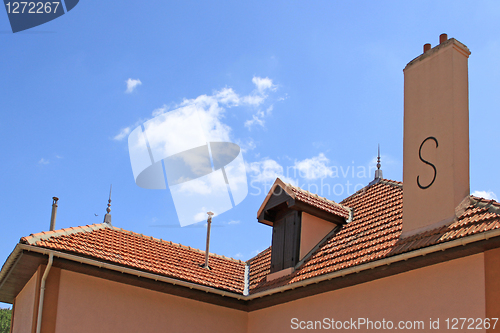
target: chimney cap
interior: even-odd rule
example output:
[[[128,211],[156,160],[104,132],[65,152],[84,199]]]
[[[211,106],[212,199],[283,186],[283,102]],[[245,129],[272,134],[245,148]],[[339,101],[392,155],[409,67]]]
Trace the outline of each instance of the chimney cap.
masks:
[[[439,37],[439,42],[440,44],[448,40],[448,37],[446,33],[442,33]]]

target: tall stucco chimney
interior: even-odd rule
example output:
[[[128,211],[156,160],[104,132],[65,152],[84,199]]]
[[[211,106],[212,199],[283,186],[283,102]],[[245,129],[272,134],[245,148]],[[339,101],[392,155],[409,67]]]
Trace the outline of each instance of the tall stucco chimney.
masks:
[[[404,71],[404,133],[403,172],[403,238],[423,231],[432,229],[451,222],[455,216],[455,209],[469,193],[469,127],[468,92],[468,59],[470,52],[466,46],[453,38],[448,39],[444,33],[440,37],[440,44],[426,51],[406,65]]]

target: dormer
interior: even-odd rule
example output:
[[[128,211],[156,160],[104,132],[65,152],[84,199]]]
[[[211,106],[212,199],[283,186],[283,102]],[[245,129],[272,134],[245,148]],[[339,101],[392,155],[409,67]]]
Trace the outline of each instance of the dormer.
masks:
[[[299,262],[303,259],[334,229],[348,222],[351,217],[351,210],[347,207],[294,186],[285,183],[278,178],[273,185],[258,211],[257,217],[259,222],[270,226],[274,229],[272,235],[271,269],[268,281],[291,273]]]

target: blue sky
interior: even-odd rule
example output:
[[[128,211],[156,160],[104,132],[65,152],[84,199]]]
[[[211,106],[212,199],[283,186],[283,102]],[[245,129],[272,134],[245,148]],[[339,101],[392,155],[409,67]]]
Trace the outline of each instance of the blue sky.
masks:
[[[337,1],[181,1],[119,2],[82,0],[72,11],[53,21],[23,32],[12,34],[6,13],[0,10],[0,126],[2,162],[0,166],[0,210],[1,214],[0,257],[4,261],[21,237],[49,229],[52,196],[60,197],[56,228],[62,228],[103,222],[109,188],[113,183],[112,220],[114,226],[204,249],[206,232],[203,223],[180,228],[170,191],[142,189],[135,184],[128,151],[127,133],[154,116],[206,98],[211,100],[219,110],[211,119],[224,128],[224,135],[242,147],[250,191],[245,200],[234,208],[214,218],[210,252],[245,260],[271,245],[271,229],[256,222],[256,213],[275,177],[279,175],[337,202],[372,181],[377,145],[381,145],[384,178],[402,181],[403,105],[403,67],[420,53],[425,42],[436,46],[440,34],[444,32],[467,45],[472,53],[469,60],[471,192],[478,191],[493,197],[500,195],[498,132],[500,96],[500,4],[495,1],[422,1],[418,2],[388,1],[341,2]],[[220,95],[229,91],[238,103],[224,102]]]

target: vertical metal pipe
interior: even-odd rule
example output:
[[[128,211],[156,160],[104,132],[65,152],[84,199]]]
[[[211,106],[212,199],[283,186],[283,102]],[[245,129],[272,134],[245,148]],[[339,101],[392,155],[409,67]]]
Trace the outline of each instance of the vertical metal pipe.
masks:
[[[210,269],[209,268],[209,253],[210,235],[211,226],[212,216],[215,214],[212,212],[208,212],[207,225],[207,237],[206,246],[205,261],[204,268]]]
[[[53,252],[49,253],[49,260],[41,280],[40,296],[39,301],[37,319],[36,329],[36,333],[40,333],[41,329],[42,318],[43,306],[45,290],[46,280],[47,278],[53,262]]]
[[[55,226],[57,210],[58,204],[57,206],[57,201],[60,200],[56,197],[53,197],[53,201],[52,208],[50,224],[50,231],[51,231],[55,230]]]

